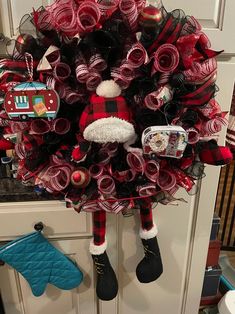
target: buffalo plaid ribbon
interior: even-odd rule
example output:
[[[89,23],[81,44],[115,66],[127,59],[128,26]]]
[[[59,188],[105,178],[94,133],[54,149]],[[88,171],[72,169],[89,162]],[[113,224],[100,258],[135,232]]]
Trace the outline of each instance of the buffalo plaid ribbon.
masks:
[[[213,165],[218,165],[218,166],[227,164],[231,162],[233,157],[231,152],[229,148],[227,147],[220,147],[215,140],[211,140],[207,142],[202,144],[201,143],[201,148],[199,154],[200,160],[205,163]]]
[[[143,230],[151,230],[154,224],[153,225],[153,221],[152,210],[151,201],[147,199],[146,200],[142,199],[144,200],[141,200],[140,211],[141,225]]]
[[[176,17],[171,13],[169,13],[168,17],[159,35],[152,45],[148,48],[148,53],[152,53],[157,50],[157,49],[160,45],[168,43],[171,44],[175,43],[179,37],[184,24],[186,21],[186,19],[181,17],[180,15],[180,11],[179,10],[178,17]]]
[[[192,92],[187,93],[178,96],[178,101],[181,105],[190,106],[201,106],[207,104],[213,97],[215,93],[216,89],[213,79],[210,79],[203,84],[195,87],[196,89]]]
[[[102,210],[98,211],[93,213],[93,230],[94,244],[97,245],[101,245],[105,242],[106,224],[106,212]]]

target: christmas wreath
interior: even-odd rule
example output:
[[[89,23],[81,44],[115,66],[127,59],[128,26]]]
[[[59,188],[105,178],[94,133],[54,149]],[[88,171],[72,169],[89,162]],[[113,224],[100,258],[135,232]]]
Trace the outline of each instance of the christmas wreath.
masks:
[[[90,248],[97,271],[97,296],[105,301],[116,297],[118,287],[117,280],[106,253],[105,224],[106,212],[125,213],[130,209],[140,209],[141,226],[140,235],[145,251],[145,256],[135,271],[140,282],[151,282],[161,275],[163,268],[157,241],[157,228],[153,221],[151,203],[168,204],[176,199],[175,194],[181,186],[189,193],[195,193],[195,181],[204,176],[204,164],[221,165],[229,163],[232,158],[230,150],[217,144],[218,133],[227,122],[226,116],[215,99],[217,66],[215,57],[220,53],[212,50],[208,39],[197,20],[191,16],[186,16],[180,8],[168,13],[160,1],[127,0],[56,0],[53,4],[35,11],[21,22],[19,37],[7,46],[12,58],[0,60],[0,86],[2,105],[0,120],[3,135],[0,141],[0,150],[14,149],[14,157],[18,164],[17,178],[24,183],[55,194],[62,193],[68,205],[79,211],[93,212],[94,236]]]

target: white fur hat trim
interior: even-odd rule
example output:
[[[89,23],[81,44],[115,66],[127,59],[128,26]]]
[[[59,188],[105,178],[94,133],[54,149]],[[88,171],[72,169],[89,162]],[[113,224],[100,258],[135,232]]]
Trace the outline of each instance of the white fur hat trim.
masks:
[[[115,81],[111,80],[106,80],[102,82],[98,85],[98,86],[96,90],[96,94],[99,96],[107,98],[112,98],[117,97],[121,95],[121,90],[119,86]]]
[[[85,129],[83,133],[84,138],[88,141],[99,143],[104,143],[113,142],[124,143],[126,142],[135,135],[135,131],[133,125],[130,123],[126,121],[116,117],[109,117],[107,118],[102,118],[95,121],[88,125]]]

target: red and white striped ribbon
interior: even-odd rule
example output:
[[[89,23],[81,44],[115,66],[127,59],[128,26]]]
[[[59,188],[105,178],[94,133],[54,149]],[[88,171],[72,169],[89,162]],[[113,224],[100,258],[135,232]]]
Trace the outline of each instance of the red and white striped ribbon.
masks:
[[[127,156],[127,162],[131,169],[132,169],[137,172],[144,174],[145,170],[145,161],[142,155],[135,153],[128,153]]]
[[[102,175],[97,181],[98,190],[104,195],[111,195],[115,193],[115,183],[112,177],[108,175]]]
[[[151,196],[155,194],[156,194],[156,184],[150,183],[146,184],[142,186],[138,186],[137,188],[137,192],[139,193],[139,195],[144,197],[147,196]]]
[[[162,190],[166,190],[167,191],[173,189],[176,184],[176,179],[175,175],[168,170],[164,169],[161,169],[159,172],[159,177],[157,179],[157,184]]]
[[[32,134],[39,134],[41,135],[47,133],[51,130],[51,124],[48,120],[40,119],[35,119],[33,120],[32,121],[30,127]]]
[[[155,70],[161,72],[165,73],[173,72],[177,67],[178,66],[180,57],[177,49],[174,45],[170,44],[162,44],[155,53],[154,56],[154,66]]]
[[[101,195],[101,197],[98,203],[99,208],[107,212],[113,213],[117,214],[122,211],[127,207],[126,202],[120,201],[113,197],[109,197],[109,199],[105,200]]]
[[[77,11],[77,23],[79,32],[82,33],[89,32],[93,30],[97,25],[100,19],[101,15],[101,13],[98,5],[96,2],[90,1],[89,0],[81,3]]]
[[[119,8],[121,12],[122,16],[124,20],[130,28],[132,32],[136,31],[138,26],[138,13],[137,4],[136,6],[135,0],[120,0],[119,4]]]
[[[140,43],[135,43],[128,52],[127,55],[126,59],[128,64],[133,68],[138,68],[143,65],[147,63],[148,63],[149,59],[148,60],[148,55],[145,49]]]
[[[95,165],[91,165],[89,169],[89,172],[92,178],[97,179],[101,177],[105,172],[105,170],[104,166],[97,164],[93,164]]]
[[[68,119],[62,118],[58,118],[54,120],[52,124],[51,131],[53,131],[57,134],[62,135],[68,133],[68,132],[70,129],[70,121]]]
[[[99,72],[94,70],[90,72],[86,81],[86,86],[88,91],[95,91],[98,85],[102,82],[102,78]]]
[[[112,68],[111,72],[111,76],[114,81],[118,84],[121,89],[127,89],[129,86],[131,81],[132,80],[128,78],[121,74],[121,72],[119,68]]]
[[[117,9],[118,8],[119,0],[99,0],[98,2],[98,6],[100,10],[102,16],[104,16],[106,18],[110,17]]]
[[[146,0],[135,0],[138,12],[142,12],[141,11],[145,6],[146,4]]]
[[[79,27],[78,28],[78,23],[75,11],[72,5],[72,3],[64,3],[63,5],[59,5],[59,4],[54,8],[53,12],[53,16],[55,20],[56,28],[58,29],[67,36],[74,36],[77,34]]]
[[[145,106],[150,109],[155,111],[160,109],[164,104],[171,101],[173,97],[173,90],[169,87],[171,86],[166,85],[161,87],[156,91],[149,94],[145,97],[144,102]]]
[[[203,136],[207,135],[211,135],[220,132],[222,129],[222,127],[227,125],[227,119],[226,119],[222,117],[217,117],[208,121],[204,124],[203,123],[201,132]]]
[[[145,174],[148,179],[152,182],[156,183],[159,176],[159,174],[160,166],[158,162],[154,160],[150,160],[146,162],[145,169]]]
[[[120,76],[124,78],[128,81],[129,81],[135,78],[135,70],[127,61],[125,62],[120,66],[119,70]]]
[[[67,79],[68,79],[71,73],[71,69],[69,65],[61,62],[56,64],[53,71],[53,75],[56,80],[62,83],[63,82]]]
[[[99,53],[94,53],[96,54],[92,55],[89,61],[88,66],[91,69],[93,69],[99,72],[100,72],[104,71],[107,67],[107,63],[105,61]]]
[[[194,128],[190,128],[186,130],[186,131],[188,135],[188,143],[191,144],[195,144],[199,141],[200,137],[200,135],[198,131],[199,130],[197,130]]]

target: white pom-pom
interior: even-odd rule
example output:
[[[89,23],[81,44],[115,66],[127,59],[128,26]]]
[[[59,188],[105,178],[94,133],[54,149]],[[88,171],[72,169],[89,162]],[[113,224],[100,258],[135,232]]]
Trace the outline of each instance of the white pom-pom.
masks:
[[[96,94],[99,96],[107,98],[112,98],[120,96],[121,92],[121,89],[117,83],[112,80],[106,80],[102,82],[101,82],[97,88],[96,90]]]

